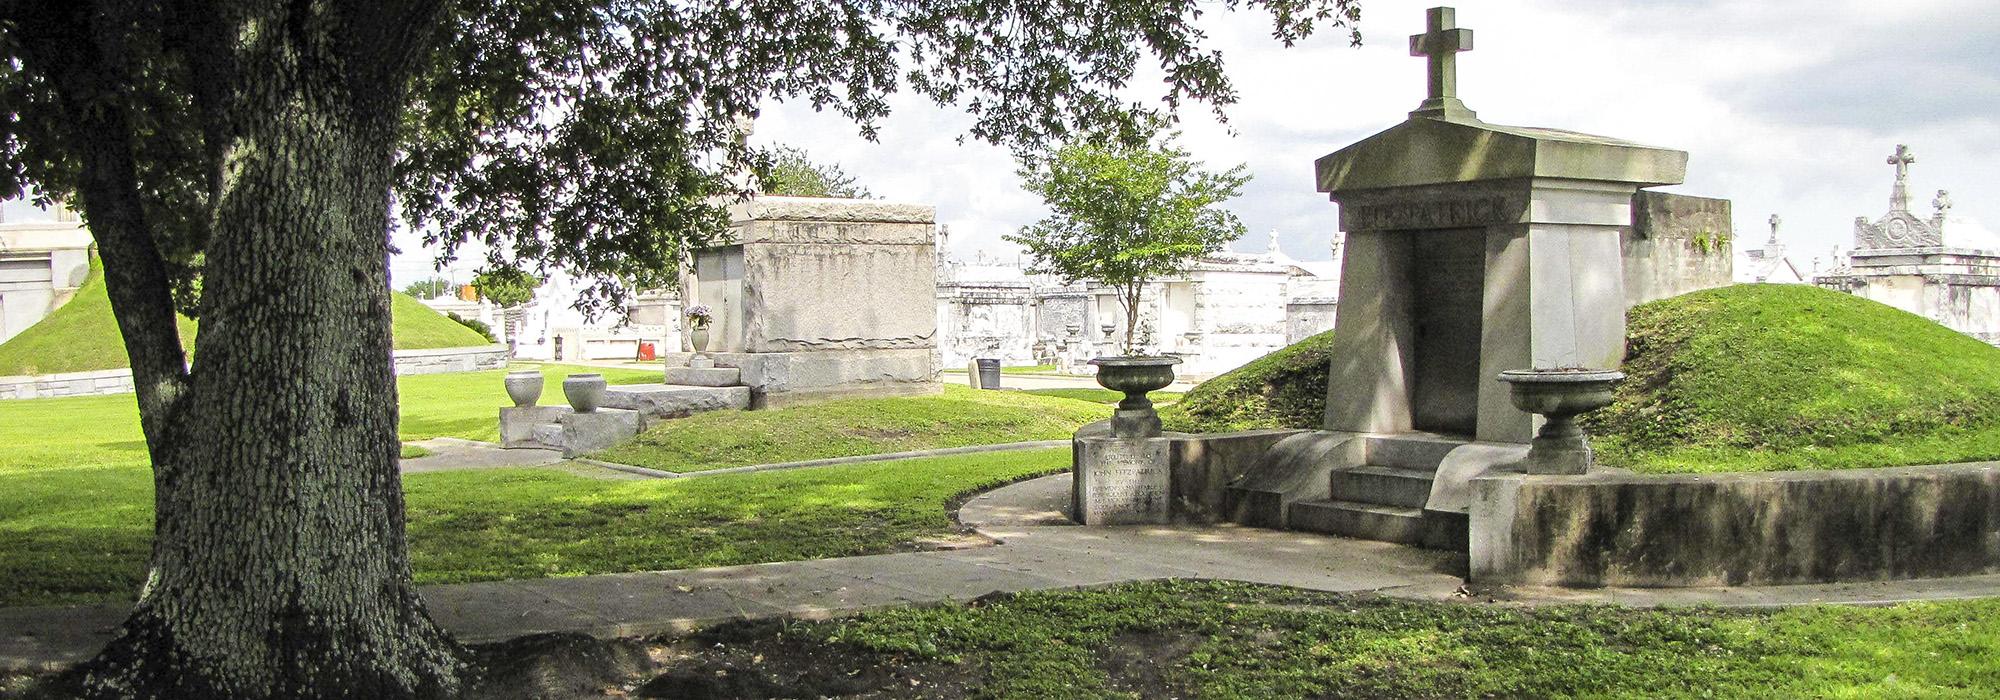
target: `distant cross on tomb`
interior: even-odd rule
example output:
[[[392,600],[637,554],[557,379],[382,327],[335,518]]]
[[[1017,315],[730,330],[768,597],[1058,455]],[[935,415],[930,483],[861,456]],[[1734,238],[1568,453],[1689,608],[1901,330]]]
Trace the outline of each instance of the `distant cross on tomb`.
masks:
[[[1473,49],[1473,31],[1456,27],[1454,7],[1438,7],[1427,10],[1427,32],[1409,37],[1411,56],[1424,56],[1428,58],[1428,95],[1418,110],[1412,112],[1410,116],[1458,120],[1476,120],[1476,115],[1458,99],[1456,87],[1456,53]]]
[[[1782,220],[1779,215],[1774,213],[1770,217],[1768,221],[1771,230],[1769,242],[1766,247],[1777,244],[1778,240],[1778,232]]]
[[[1917,161],[1908,146],[1899,144],[1894,154],[1885,161],[1896,168],[1896,178],[1892,192],[1891,211],[1908,211],[1907,181],[1909,166]]]

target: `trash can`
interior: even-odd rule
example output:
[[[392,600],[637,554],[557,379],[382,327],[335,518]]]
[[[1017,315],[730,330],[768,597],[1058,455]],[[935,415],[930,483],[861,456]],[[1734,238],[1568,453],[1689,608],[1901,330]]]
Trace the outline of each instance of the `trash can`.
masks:
[[[981,358],[977,360],[980,388],[996,390],[1001,388],[1001,360],[997,359]]]
[[[651,361],[656,359],[656,348],[653,342],[639,342],[637,349],[637,359],[640,361]]]

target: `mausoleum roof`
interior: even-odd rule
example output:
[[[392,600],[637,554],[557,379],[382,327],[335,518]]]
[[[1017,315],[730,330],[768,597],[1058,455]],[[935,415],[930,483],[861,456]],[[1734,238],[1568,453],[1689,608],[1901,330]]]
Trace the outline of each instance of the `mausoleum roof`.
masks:
[[[1564,130],[1489,124],[1476,119],[1413,117],[1409,120],[1322,157],[1316,163],[1318,191],[1330,192],[1527,178],[1552,178],[1619,182],[1648,186],[1682,183],[1685,175],[1687,152]]]

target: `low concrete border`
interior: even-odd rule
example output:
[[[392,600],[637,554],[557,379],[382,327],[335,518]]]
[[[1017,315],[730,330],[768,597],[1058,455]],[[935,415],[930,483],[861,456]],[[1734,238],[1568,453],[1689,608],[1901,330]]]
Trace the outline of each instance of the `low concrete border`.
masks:
[[[1767,585],[1936,578],[2000,573],[2000,462],[1892,468],[1690,475],[1641,475],[1602,473],[1574,476],[1492,474],[1474,479],[1470,512],[1470,571],[1474,582],[1531,585],[1669,587]]]
[[[1070,440],[1047,440],[933,449],[755,465],[688,472],[672,472],[585,458],[573,460],[589,465],[660,478],[686,478],[862,463],[944,456],[1062,447],[1070,445]]]
[[[120,369],[40,375],[0,376],[0,400],[78,396],[126,394],[135,391],[130,369]],[[402,350],[394,352],[395,372],[398,376],[504,369],[508,361],[506,345],[491,345],[417,350]]]

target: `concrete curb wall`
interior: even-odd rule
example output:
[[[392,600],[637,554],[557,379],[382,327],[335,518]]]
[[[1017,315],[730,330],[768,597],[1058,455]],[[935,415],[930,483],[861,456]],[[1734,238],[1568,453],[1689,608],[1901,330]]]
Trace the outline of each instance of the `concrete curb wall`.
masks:
[[[129,368],[96,371],[39,375],[0,376],[0,400],[119,394],[131,393],[135,390]],[[507,365],[506,345],[495,345],[400,351],[394,353],[395,373],[400,376],[502,369]]]
[[[1573,476],[1491,475],[1474,479],[1470,515],[1470,572],[1474,582],[1536,585],[1666,587],[1764,585],[1950,577],[2000,572],[2000,463],[1980,463],[1855,470],[1648,476],[1608,473]]]

